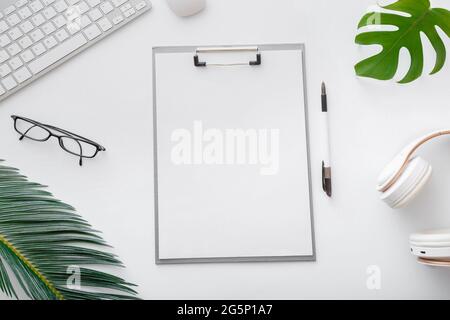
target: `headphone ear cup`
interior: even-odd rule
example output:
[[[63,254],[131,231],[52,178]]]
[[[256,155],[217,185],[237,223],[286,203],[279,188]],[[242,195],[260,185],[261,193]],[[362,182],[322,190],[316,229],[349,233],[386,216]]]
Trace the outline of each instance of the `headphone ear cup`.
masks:
[[[434,247],[432,248],[441,247],[450,247],[450,229],[436,229],[432,230],[427,230],[419,232],[414,233],[410,235],[410,245],[418,247]]]
[[[404,162],[406,159],[407,153],[401,153],[399,154],[386,165],[381,172],[378,178],[377,189],[377,190],[381,191],[387,184],[389,181],[401,167]]]
[[[420,157],[414,157],[408,162],[407,166],[397,181],[386,191],[382,193],[381,198],[384,201],[392,208],[399,208],[409,203],[420,191],[429,179],[432,173],[432,169],[429,163]]]

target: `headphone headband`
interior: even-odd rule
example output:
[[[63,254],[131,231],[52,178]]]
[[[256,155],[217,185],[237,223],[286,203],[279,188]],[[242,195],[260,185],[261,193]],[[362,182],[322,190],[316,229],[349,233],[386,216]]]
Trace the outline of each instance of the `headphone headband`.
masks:
[[[439,136],[446,135],[450,134],[450,130],[440,130],[428,134],[416,140],[407,146],[398,156],[402,156],[403,158],[399,163],[399,168],[394,171],[390,177],[390,178],[383,182],[378,188],[379,192],[384,192],[388,190],[400,177],[406,168],[409,161],[416,150],[422,145],[428,141]]]

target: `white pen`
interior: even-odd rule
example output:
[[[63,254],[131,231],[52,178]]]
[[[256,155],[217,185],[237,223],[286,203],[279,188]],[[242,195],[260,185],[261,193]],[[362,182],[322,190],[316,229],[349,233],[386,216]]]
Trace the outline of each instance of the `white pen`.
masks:
[[[322,101],[321,105],[322,119],[323,119],[322,124],[323,129],[324,127],[326,141],[325,152],[324,158],[322,162],[322,187],[325,192],[330,198],[332,194],[331,173],[330,152],[329,129],[328,113],[327,100],[326,87],[324,82],[322,82],[321,93],[321,101]]]

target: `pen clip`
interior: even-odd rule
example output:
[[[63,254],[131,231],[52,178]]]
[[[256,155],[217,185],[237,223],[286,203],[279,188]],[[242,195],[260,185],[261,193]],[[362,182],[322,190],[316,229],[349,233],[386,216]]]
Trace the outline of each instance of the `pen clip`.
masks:
[[[325,168],[324,161],[322,161],[322,187],[324,192],[327,192],[327,190],[325,178]]]
[[[332,194],[331,179],[331,168],[329,167],[325,167],[324,161],[322,161],[322,187],[324,192],[325,192],[330,198]]]

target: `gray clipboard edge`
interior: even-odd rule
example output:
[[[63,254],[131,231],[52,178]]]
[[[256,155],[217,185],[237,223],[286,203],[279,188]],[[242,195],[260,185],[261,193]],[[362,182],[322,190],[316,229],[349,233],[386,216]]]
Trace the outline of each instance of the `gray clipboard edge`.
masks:
[[[188,46],[159,46],[153,47],[153,55],[161,53],[183,53],[192,52],[194,53],[197,48],[205,47],[212,48],[223,48],[221,47],[229,48],[247,46],[256,46],[262,51],[288,50],[300,50],[304,51],[306,46],[302,43],[297,43],[295,44],[256,44],[234,45],[210,45]]]
[[[157,110],[156,87],[156,54],[167,53],[178,53],[195,52],[196,49],[203,46],[171,46],[153,47],[152,54],[152,63],[153,73],[152,77],[153,87],[153,132],[154,170],[154,205],[155,227],[155,264],[159,265],[164,264],[184,264],[207,263],[227,263],[250,262],[281,262],[304,261],[316,261],[315,231],[313,218],[314,216],[311,176],[310,145],[309,128],[308,107],[307,94],[306,69],[305,44],[300,43],[284,44],[250,44],[250,46],[258,46],[261,51],[290,50],[300,50],[302,55],[302,67],[303,83],[304,101],[305,123],[307,152],[309,196],[310,206],[311,236],[312,246],[312,255],[280,256],[260,256],[238,257],[216,257],[194,258],[177,258],[161,259],[159,253],[159,220],[158,197],[158,164],[157,141]],[[242,45],[209,45],[206,47],[234,47]]]
[[[308,174],[308,178],[310,209],[311,234],[312,248],[312,252],[313,260],[316,261],[316,249],[315,238],[314,217],[313,192],[312,187],[311,164],[310,140],[309,119],[309,111],[307,86],[306,53],[306,49],[304,43],[301,50],[302,58],[303,89],[304,101],[305,125],[306,144],[307,152]]]
[[[159,211],[158,200],[158,165],[157,134],[157,110],[156,87],[156,50],[153,49],[152,58],[152,64],[153,72],[152,76],[153,102],[153,148],[154,156],[153,154],[154,185],[154,208],[155,224],[154,228],[155,232],[155,263],[158,264],[159,262],[159,219],[158,215]]]
[[[307,261],[312,262],[316,261],[314,255],[311,256],[307,255],[305,256],[260,256],[250,257],[252,256],[244,257],[216,257],[194,258],[184,258],[162,259],[157,259],[156,262],[157,265],[170,264],[183,264],[206,263],[246,263],[269,262],[290,262]]]

